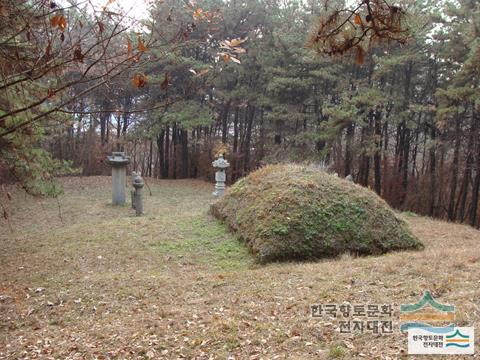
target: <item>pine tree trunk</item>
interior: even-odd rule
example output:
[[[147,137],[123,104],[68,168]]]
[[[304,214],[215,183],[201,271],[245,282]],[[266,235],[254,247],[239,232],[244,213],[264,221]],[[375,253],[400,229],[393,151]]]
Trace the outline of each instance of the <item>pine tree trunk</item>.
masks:
[[[188,148],[188,134],[187,130],[182,129],[181,132],[182,155],[182,177],[186,179],[189,175],[189,169]]]
[[[234,159],[233,157],[232,172],[232,182],[236,180],[238,178],[238,174],[237,170],[238,166],[238,148],[239,134],[238,127],[239,113],[239,109],[237,106],[235,109],[234,126],[234,130],[233,149],[233,153]]]
[[[222,143],[225,144],[227,143],[228,131],[228,119],[230,108],[230,101],[228,101],[223,107],[221,116],[222,126]]]
[[[431,126],[431,134],[432,144],[429,151],[429,159],[430,165],[429,169],[430,183],[430,190],[429,188],[430,196],[428,216],[435,216],[435,209],[436,203],[435,205],[436,193],[436,180],[437,176],[436,171],[436,142],[435,144],[436,138],[436,129],[434,121],[432,117]]]
[[[244,174],[248,173],[250,169],[250,153],[252,133],[252,127],[256,109],[255,106],[249,106],[247,109],[247,123],[245,136],[244,155],[245,153],[244,160]]]
[[[403,138],[402,161],[402,189],[400,205],[402,207],[406,199],[408,186],[408,172],[409,166],[410,144],[410,129],[405,127],[404,140]]]
[[[475,226],[477,223],[477,215],[479,198],[480,186],[480,145],[479,147],[479,151],[477,155],[478,159],[475,179],[473,184],[472,193],[472,203],[470,212],[469,223],[471,226]]]
[[[150,138],[149,142],[150,142],[149,146],[149,150],[148,167],[148,176],[151,177],[152,175],[152,171],[153,163],[152,165],[153,157],[153,142]]]
[[[173,122],[172,131],[172,147],[171,151],[172,161],[172,169],[173,173],[172,175],[173,179],[177,179],[177,151],[178,137],[178,133],[177,124]]]
[[[455,138],[454,153],[452,163],[452,168],[450,186],[449,203],[447,212],[448,220],[451,221],[455,220],[455,197],[457,188],[459,159],[459,154],[461,138],[460,129],[461,125],[460,116],[457,116],[455,120]]]
[[[165,139],[165,150],[164,159],[165,157],[164,166],[164,172],[163,170],[164,175],[161,176],[164,178],[169,178],[170,174],[170,126],[166,124]]]
[[[461,222],[465,221],[465,209],[468,191],[469,189],[471,174],[472,167],[473,157],[469,150],[467,157],[465,165],[465,169],[459,193],[459,197],[455,209],[455,214],[458,214]]]
[[[351,151],[352,142],[354,134],[354,124],[352,123],[347,126],[346,135],[345,157],[344,170],[344,177],[351,175],[352,170],[352,149]]]
[[[379,195],[381,195],[381,153],[382,145],[381,138],[382,140],[381,127],[381,117],[382,115],[380,111],[375,111],[374,118],[375,149],[374,158],[374,182],[375,192]]]
[[[475,226],[477,223],[477,213],[479,200],[480,184],[480,140],[477,135],[479,130],[479,118],[478,113],[474,111],[472,115],[475,122],[475,129],[476,129],[474,137],[474,143],[473,147],[476,147],[477,156],[476,163],[476,174],[475,178],[473,182],[472,191],[470,212],[469,221],[470,225]]]
[[[256,158],[257,168],[264,156],[265,138],[264,116],[264,110],[265,109],[261,108],[260,113],[259,134],[258,152],[257,153]]]

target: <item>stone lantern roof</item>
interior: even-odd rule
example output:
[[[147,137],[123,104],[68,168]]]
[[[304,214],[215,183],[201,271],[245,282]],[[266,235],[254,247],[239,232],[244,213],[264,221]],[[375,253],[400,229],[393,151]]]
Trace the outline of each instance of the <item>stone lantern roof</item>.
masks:
[[[220,154],[218,159],[212,162],[212,165],[213,167],[222,171],[229,167],[230,165],[228,161],[224,159],[223,154]]]
[[[112,155],[108,156],[107,157],[107,162],[109,165],[116,166],[125,166],[129,164],[130,162],[130,157],[126,156],[124,152],[112,152]]]

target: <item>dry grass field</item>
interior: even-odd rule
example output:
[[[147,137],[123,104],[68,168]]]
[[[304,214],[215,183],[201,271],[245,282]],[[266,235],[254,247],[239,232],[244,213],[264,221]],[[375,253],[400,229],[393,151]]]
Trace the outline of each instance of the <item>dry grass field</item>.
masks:
[[[110,206],[110,178],[106,177],[64,178],[65,194],[58,199],[34,199],[18,191],[12,191],[12,199],[0,198],[9,214],[8,220],[0,219],[0,359],[330,359],[406,359],[406,337],[398,332],[398,308],[401,303],[416,303],[424,290],[430,290],[439,302],[456,305],[456,324],[475,326],[477,331],[477,354],[480,344],[480,232],[469,227],[403,214],[415,235],[426,245],[423,251],[391,253],[383,256],[356,258],[348,255],[313,263],[256,264],[243,245],[208,213],[213,185],[198,181],[168,181],[148,180],[152,197],[146,188],[145,204],[146,216],[137,218],[129,207]],[[339,334],[335,319],[310,317],[311,303],[394,303],[394,333],[390,335],[356,334]]]

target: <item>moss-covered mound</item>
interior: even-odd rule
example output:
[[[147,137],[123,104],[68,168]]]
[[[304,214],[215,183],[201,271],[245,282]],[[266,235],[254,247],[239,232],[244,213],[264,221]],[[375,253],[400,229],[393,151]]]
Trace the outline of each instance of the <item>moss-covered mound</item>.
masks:
[[[351,182],[312,168],[295,165],[275,165],[263,168],[238,181],[228,189],[225,195],[212,205],[212,213],[218,218],[226,222],[232,230],[236,231],[259,260],[263,262],[282,260],[305,260],[336,256],[346,252],[360,255],[379,254],[395,250],[424,248],[422,244],[412,235],[403,220],[399,219],[388,205],[372,191]]]

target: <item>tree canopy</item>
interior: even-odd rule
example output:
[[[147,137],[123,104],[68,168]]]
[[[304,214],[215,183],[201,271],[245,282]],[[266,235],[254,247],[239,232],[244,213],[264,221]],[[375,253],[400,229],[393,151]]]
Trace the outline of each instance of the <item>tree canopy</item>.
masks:
[[[18,1],[8,0],[1,3],[0,58],[0,139],[1,167],[4,177],[19,180],[28,191],[53,194],[59,189],[49,184],[54,175],[77,170],[86,175],[106,173],[103,157],[112,150],[125,150],[133,157],[132,167],[148,176],[171,178],[212,177],[211,161],[221,147],[233,165],[228,180],[233,182],[264,164],[291,161],[320,164],[343,176],[351,175],[357,183],[375,190],[394,207],[479,225],[480,162],[478,80],[480,64],[479,48],[480,6],[475,0],[442,1],[410,0],[399,3],[386,0],[360,0],[348,3],[340,0],[282,1],[247,0],[153,1],[146,19],[135,19],[117,9],[115,0],[97,8],[89,2]]]

